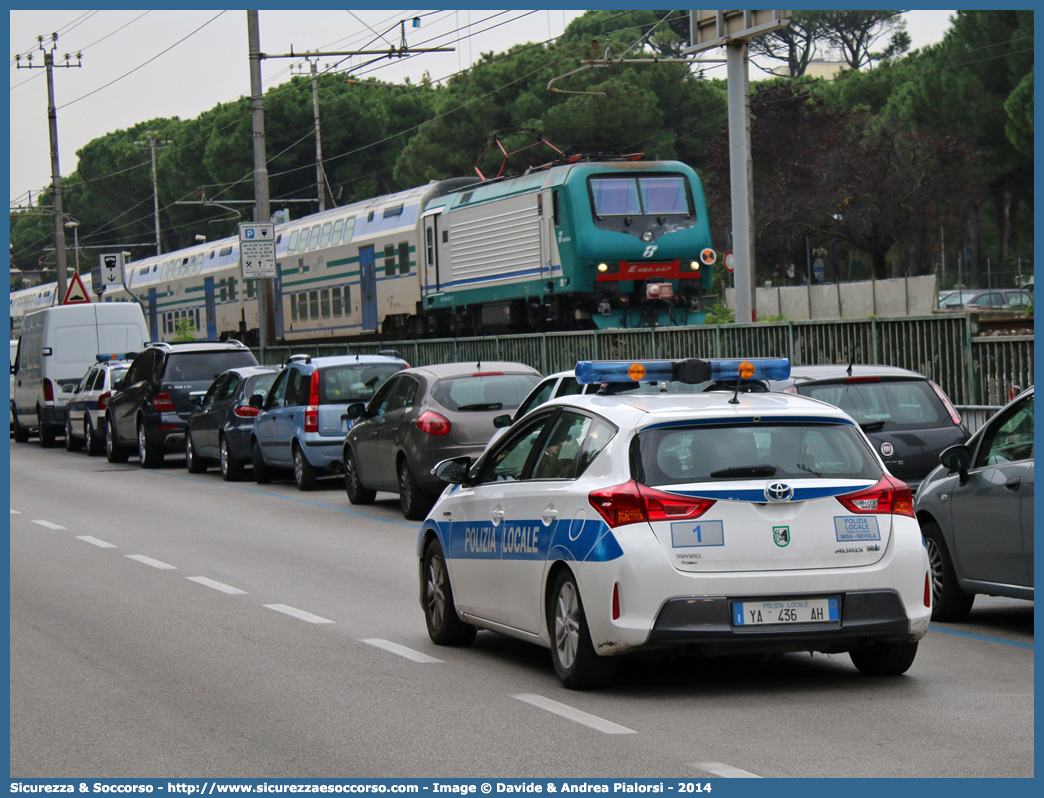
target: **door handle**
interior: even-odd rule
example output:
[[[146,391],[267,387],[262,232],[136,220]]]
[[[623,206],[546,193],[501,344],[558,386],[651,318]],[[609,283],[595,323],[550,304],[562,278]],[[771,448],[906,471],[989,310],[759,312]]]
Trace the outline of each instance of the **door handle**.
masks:
[[[1006,489],[1011,492],[1016,492],[1020,489],[1021,483],[1021,479],[1019,476],[1008,481],[1005,486]]]
[[[549,525],[557,518],[558,514],[557,510],[549,506],[542,511],[541,516],[543,522],[545,526]]]
[[[497,508],[491,511],[491,517],[495,525],[500,523],[503,519],[505,514],[504,510],[500,508]]]

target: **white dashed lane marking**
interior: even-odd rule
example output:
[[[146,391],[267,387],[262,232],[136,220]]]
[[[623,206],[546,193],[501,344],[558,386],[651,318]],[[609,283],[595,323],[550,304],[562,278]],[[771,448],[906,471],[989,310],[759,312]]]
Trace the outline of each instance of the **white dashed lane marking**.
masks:
[[[32,523],[42,526],[49,529],[56,530],[65,530],[66,527],[44,520],[32,520]]]
[[[77,536],[78,539],[101,548],[116,548],[116,545],[107,542],[88,535],[81,536]]]
[[[564,718],[576,722],[607,734],[636,734],[634,730],[628,728],[591,714],[536,694],[519,694],[512,696],[516,699],[540,708]]]
[[[741,769],[733,767],[724,763],[716,762],[707,762],[703,763],[696,763],[689,766],[709,772],[717,776],[725,778],[764,778],[757,775]]]
[[[176,566],[171,565],[144,555],[124,555],[128,558],[161,570],[177,570]]]
[[[185,577],[190,581],[215,589],[230,595],[245,595],[246,591],[225,584],[202,576],[195,576],[193,577]]]
[[[441,660],[384,639],[370,638],[372,639],[361,639],[360,642],[376,647],[418,663],[427,664],[444,662]]]
[[[264,607],[308,622],[317,624],[334,623],[334,621],[282,604],[265,604]]]
[[[21,514],[21,512],[13,509],[10,509],[10,514],[12,515],[17,514]]]

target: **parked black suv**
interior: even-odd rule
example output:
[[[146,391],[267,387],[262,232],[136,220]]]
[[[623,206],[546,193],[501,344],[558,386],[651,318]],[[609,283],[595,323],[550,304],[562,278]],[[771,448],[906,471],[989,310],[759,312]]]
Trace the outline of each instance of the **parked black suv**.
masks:
[[[151,343],[136,357],[108,403],[105,444],[107,458],[111,463],[127,461],[131,442],[136,441],[140,463],[143,467],[152,468],[161,465],[166,451],[184,453],[186,423],[192,411],[191,396],[204,394],[219,374],[231,368],[257,365],[257,360],[247,347],[238,341],[231,340],[221,343]]]

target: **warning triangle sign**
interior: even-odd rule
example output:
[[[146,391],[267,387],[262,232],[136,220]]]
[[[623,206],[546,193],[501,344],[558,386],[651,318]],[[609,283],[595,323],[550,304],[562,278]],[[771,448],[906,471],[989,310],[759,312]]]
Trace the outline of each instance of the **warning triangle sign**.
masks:
[[[91,301],[79,274],[74,273],[65,297],[63,304],[89,303]]]

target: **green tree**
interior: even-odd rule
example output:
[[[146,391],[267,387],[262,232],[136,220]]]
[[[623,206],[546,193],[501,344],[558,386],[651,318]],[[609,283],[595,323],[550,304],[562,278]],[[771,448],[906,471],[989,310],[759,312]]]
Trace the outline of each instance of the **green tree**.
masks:
[[[816,48],[826,40],[826,31],[823,19],[825,12],[819,11],[793,11],[789,26],[752,38],[749,45],[751,55],[782,61],[787,64],[789,77],[799,77],[805,74],[808,65],[816,53]]]
[[[911,39],[906,31],[906,21],[899,15],[903,12],[896,10],[875,10],[871,11],[849,10],[830,10],[822,12],[821,21],[826,39],[841,49],[844,58],[851,69],[856,70],[879,61],[894,59],[909,49]],[[871,48],[883,45],[883,49],[874,52]]]

